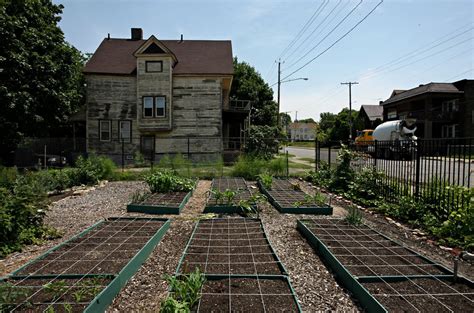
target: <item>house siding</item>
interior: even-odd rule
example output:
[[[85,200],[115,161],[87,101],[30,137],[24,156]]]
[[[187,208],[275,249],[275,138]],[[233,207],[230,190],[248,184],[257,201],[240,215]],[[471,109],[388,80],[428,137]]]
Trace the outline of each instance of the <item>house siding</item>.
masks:
[[[95,153],[101,155],[106,155],[118,162],[121,158],[122,150],[122,146],[119,139],[119,121],[124,120],[132,120],[132,138],[137,132],[137,127],[136,118],[137,114],[136,95],[136,78],[132,76],[92,75],[86,75],[87,91],[86,97],[87,101],[87,149],[88,153]],[[100,120],[111,120],[111,141],[100,141],[99,134],[99,124]],[[132,143],[124,143],[124,150],[126,154],[132,154],[137,148],[137,142],[132,140]]]

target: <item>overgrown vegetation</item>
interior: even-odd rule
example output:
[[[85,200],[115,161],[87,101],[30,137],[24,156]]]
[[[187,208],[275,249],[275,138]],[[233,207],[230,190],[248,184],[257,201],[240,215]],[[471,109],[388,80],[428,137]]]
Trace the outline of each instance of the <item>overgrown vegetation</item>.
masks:
[[[351,205],[348,210],[348,213],[345,218],[345,221],[350,224],[356,226],[361,225],[363,220],[362,214],[355,205]]]
[[[204,275],[200,271],[198,267],[194,271],[187,275],[182,275],[178,277],[174,276],[166,275],[165,278],[169,286],[170,294],[161,304],[160,312],[166,313],[189,312],[195,307],[200,298],[199,294],[202,287],[206,280]]]
[[[318,172],[311,172],[306,178],[314,184],[340,194],[357,203],[368,207],[404,222],[423,229],[437,238],[440,243],[452,246],[460,246],[470,251],[474,251],[474,200],[474,188],[452,185],[447,182],[434,181],[427,185],[423,186],[422,191],[418,196],[413,196],[407,187],[397,184],[393,184],[382,172],[372,168],[366,168],[355,172],[350,165],[357,156],[343,145],[339,153],[339,164],[334,168],[329,167],[327,163],[321,163]]]
[[[242,177],[248,180],[255,180],[262,174],[266,174],[276,176],[282,176],[286,171],[286,162],[285,157],[278,157],[271,160],[266,160],[253,156],[245,155],[241,155],[238,159],[232,168],[231,175],[237,177]]]
[[[265,173],[261,173],[263,174],[258,175],[258,179],[262,185],[263,185],[265,189],[270,190],[271,190],[273,181],[273,176],[269,174]]]

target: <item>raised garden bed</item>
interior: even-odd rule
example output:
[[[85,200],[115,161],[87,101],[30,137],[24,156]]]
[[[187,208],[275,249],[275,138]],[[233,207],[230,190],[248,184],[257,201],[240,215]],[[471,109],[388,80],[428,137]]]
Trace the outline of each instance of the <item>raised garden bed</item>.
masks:
[[[252,198],[246,182],[244,178],[225,177],[223,178],[214,178],[211,185],[211,189],[218,193],[222,193],[228,190],[235,192],[235,196],[230,201],[224,198],[226,197],[217,198],[216,194],[210,191],[207,201],[204,213],[240,213],[243,211],[242,207],[238,202],[244,201],[248,201]]]
[[[201,290],[199,302],[191,311],[202,312],[301,312],[296,296],[286,275],[286,271],[268,241],[262,224],[259,219],[245,218],[227,218],[221,219],[200,220],[196,226],[176,270],[176,276],[185,275],[198,269],[206,275],[206,280]]]
[[[470,312],[474,306],[474,283],[462,277],[457,277],[457,284],[453,284],[453,273],[448,269],[419,254],[414,251],[403,246],[365,225],[353,226],[340,219],[309,219],[298,221],[297,227],[322,257],[326,264],[334,271],[336,276],[345,287],[349,289],[368,311],[383,312],[395,310],[414,311],[458,311],[459,300]]]
[[[197,312],[301,312],[301,311],[294,292],[286,276],[267,276],[263,278],[256,276],[243,276],[239,277],[227,276],[209,276],[202,289],[201,297],[197,306]]]
[[[309,214],[332,215],[333,210],[331,206],[326,204],[321,205],[310,198],[310,196],[301,190],[287,180],[283,179],[276,179],[274,178],[272,182],[272,189],[267,189],[259,180],[258,185],[261,191],[268,199],[271,204],[281,213],[302,214]]]
[[[139,203],[131,203],[127,205],[127,212],[137,212],[151,214],[179,214],[191,196],[193,192],[170,192],[166,193],[152,193]]]
[[[42,311],[47,310],[81,312],[103,312],[127,281],[138,269],[161,239],[169,226],[169,220],[153,218],[110,218],[94,225],[67,241],[55,247],[39,257],[31,261],[2,280],[1,284],[2,296],[2,309],[18,311]]]
[[[182,273],[188,273],[193,271],[198,267],[202,273],[209,275],[227,275],[231,274],[252,275],[281,275],[287,273],[267,239],[262,225],[260,219],[238,218],[230,218],[228,219],[217,219],[203,220],[199,221],[195,228],[184,253],[177,270],[177,274]]]

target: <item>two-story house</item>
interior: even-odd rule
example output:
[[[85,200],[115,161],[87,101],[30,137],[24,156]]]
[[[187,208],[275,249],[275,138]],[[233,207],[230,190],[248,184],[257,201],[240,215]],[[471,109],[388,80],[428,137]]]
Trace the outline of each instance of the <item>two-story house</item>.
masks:
[[[383,107],[384,121],[411,117],[416,119],[417,128],[416,135],[422,138],[449,138],[474,137],[474,80],[465,79],[451,83],[429,83],[407,90],[394,90],[391,95],[390,98],[380,103]]]
[[[229,96],[233,75],[233,63],[231,41],[186,40],[159,40],[153,35],[144,41],[142,28],[131,28],[131,38],[127,39],[105,38],[86,65],[83,71],[86,79],[86,125],[87,151],[108,156],[119,162],[124,153],[127,160],[131,160],[136,152],[140,151],[145,157],[157,160],[163,155],[181,153],[195,160],[210,160],[222,156],[225,141],[223,129],[228,134],[233,132],[228,128],[245,126],[246,108],[238,110],[241,114],[227,114],[230,109]]]
[[[295,141],[313,141],[315,140],[316,130],[316,124],[314,123],[298,122],[294,122],[289,125],[290,134],[290,138],[292,142]]]

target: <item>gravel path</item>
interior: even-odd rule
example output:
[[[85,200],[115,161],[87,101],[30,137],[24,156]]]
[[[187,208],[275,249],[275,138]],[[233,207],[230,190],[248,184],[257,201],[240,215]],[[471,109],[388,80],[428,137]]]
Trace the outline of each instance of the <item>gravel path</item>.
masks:
[[[338,285],[332,275],[325,266],[306,240],[296,229],[296,223],[297,219],[314,217],[314,215],[303,215],[281,214],[268,203],[264,203],[261,207],[261,212],[260,217],[262,220],[269,240],[278,256],[288,272],[293,287],[298,297],[302,310],[306,312],[325,311],[359,311],[357,305],[345,290]],[[338,207],[334,209],[334,216],[342,216],[346,213],[344,209]]]

